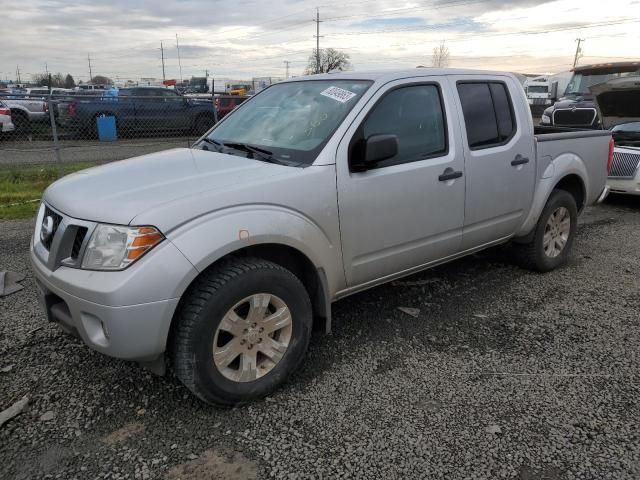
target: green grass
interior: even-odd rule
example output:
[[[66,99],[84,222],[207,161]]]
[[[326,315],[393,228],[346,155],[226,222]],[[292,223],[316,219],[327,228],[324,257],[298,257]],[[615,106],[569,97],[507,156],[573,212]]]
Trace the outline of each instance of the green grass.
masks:
[[[28,166],[0,168],[0,219],[20,219],[33,217],[37,210],[42,193],[48,185],[58,179],[58,168],[55,164],[46,166]],[[64,175],[96,165],[86,162],[82,163],[64,164],[63,169]]]

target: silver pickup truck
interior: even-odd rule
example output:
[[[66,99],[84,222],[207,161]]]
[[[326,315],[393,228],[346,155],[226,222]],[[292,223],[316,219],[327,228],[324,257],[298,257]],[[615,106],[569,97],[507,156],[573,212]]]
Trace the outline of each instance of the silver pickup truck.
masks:
[[[332,302],[373,286],[509,241],[525,266],[540,271],[552,270],[566,262],[575,236],[579,211],[604,196],[611,135],[606,131],[535,133],[525,94],[516,78],[505,73],[431,69],[385,74],[343,73],[300,78],[275,84],[243,103],[190,148],[174,149],[93,168],[61,179],[45,191],[31,247],[31,258],[47,317],[101,353],[137,361],[162,374],[168,357],[180,381],[205,402],[228,405],[250,401],[270,393],[294,371],[305,355],[315,320],[329,330]]]

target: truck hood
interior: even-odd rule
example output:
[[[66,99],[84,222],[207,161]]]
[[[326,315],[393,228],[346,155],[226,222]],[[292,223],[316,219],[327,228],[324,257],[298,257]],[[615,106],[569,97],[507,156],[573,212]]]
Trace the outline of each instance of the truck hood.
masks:
[[[594,104],[591,98],[580,97],[579,96],[580,100],[568,98],[563,98],[557,101],[554,105],[554,109],[570,109],[574,107],[577,108],[593,108]]]
[[[184,198],[212,191],[222,191],[242,186],[253,186],[275,176],[283,175],[299,169],[221,153],[185,148],[177,148],[120,161],[71,174],[54,183],[45,191],[44,200],[50,205],[69,216],[84,220],[127,225],[138,215],[150,209],[155,209]]]
[[[636,121],[640,121],[640,76],[630,76],[611,80],[607,82],[591,87],[599,114],[604,128],[609,129],[621,124]]]

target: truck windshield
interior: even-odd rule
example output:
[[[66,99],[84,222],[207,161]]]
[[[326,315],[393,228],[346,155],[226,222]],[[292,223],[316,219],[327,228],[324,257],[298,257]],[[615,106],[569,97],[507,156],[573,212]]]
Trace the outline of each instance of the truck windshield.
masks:
[[[573,75],[570,82],[567,87],[565,92],[565,96],[590,95],[591,93],[589,87],[603,83],[616,78],[627,76],[634,74],[636,71],[635,69],[631,71],[619,72],[604,72],[594,71],[578,72]]]
[[[271,152],[274,160],[284,164],[310,165],[315,159],[345,117],[372,83],[368,80],[326,80],[296,81],[272,85],[240,106],[213,129],[206,139],[219,145],[249,145]]]

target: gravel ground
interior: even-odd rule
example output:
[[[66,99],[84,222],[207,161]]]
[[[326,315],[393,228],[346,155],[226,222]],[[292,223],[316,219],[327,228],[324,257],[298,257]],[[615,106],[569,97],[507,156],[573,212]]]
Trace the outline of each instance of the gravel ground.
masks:
[[[0,478],[123,479],[376,478],[517,479],[636,479],[640,477],[639,345],[640,199],[615,199],[600,207],[589,209],[582,218],[573,258],[566,268],[544,275],[525,272],[506,262],[504,249],[495,249],[346,299],[335,305],[334,334],[315,337],[303,368],[284,388],[265,400],[243,408],[221,410],[198,403],[172,377],[158,378],[134,365],[100,356],[46,322],[37,305],[33,281],[29,275],[23,291],[0,300],[0,368],[13,366],[0,376],[0,409],[29,394],[30,402],[22,413],[0,428]],[[0,268],[29,274],[27,252],[31,222],[0,222]],[[415,317],[398,308],[420,309]]]

